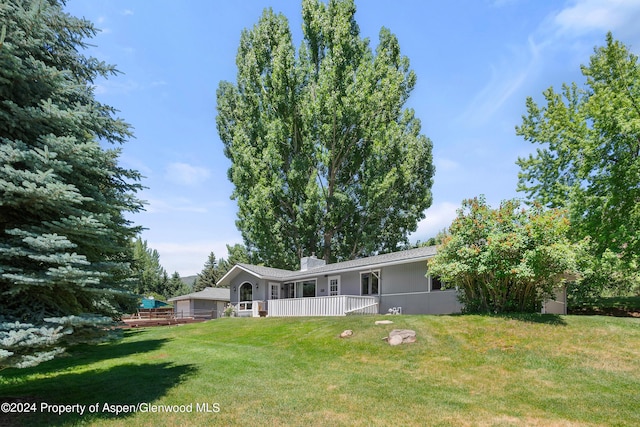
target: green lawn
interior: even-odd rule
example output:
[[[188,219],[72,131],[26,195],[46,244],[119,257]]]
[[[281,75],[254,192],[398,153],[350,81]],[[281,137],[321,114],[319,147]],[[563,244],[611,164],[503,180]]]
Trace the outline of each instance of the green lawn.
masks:
[[[121,342],[74,349],[71,357],[51,361],[33,369],[0,371],[0,400],[35,405],[39,413],[29,417],[0,417],[0,425],[119,425],[123,426],[228,425],[385,425],[472,425],[476,426],[543,425],[640,425],[640,319],[607,317],[532,315],[511,317],[471,316],[393,316],[394,325],[373,325],[376,317],[219,319],[205,323],[127,331]],[[184,413],[140,412],[115,416],[104,408],[104,404],[141,405],[141,409],[162,409],[161,405],[183,405]],[[415,329],[419,342],[396,347],[388,346],[382,339],[393,328]],[[44,404],[87,404],[84,415],[40,414]],[[355,331],[352,338],[341,339],[337,337],[345,328]],[[86,413],[96,403],[99,409],[96,413]]]

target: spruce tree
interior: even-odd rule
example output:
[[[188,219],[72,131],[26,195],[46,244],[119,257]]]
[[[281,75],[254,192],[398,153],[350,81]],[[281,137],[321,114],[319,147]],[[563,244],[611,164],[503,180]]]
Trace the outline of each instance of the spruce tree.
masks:
[[[217,268],[218,266],[218,262],[214,253],[215,252],[210,252],[210,253],[201,273],[198,274],[196,281],[194,285],[194,291],[200,291],[208,287],[215,287],[217,282],[221,277],[218,272]]]
[[[87,39],[97,34],[91,22],[65,14],[60,0],[35,1],[10,0],[0,3],[0,20],[2,39],[0,43],[0,367],[34,365],[61,352],[64,346],[79,341],[84,342],[104,338],[105,325],[124,311],[130,311],[135,300],[127,290],[130,282],[131,240],[139,230],[123,215],[142,209],[141,203],[134,195],[140,188],[138,172],[118,166],[119,145],[131,136],[130,127],[116,116],[116,109],[96,101],[93,89],[94,80],[117,74],[116,68],[83,54]]]
[[[187,294],[191,291],[190,286],[183,282],[178,272],[176,270],[172,275],[170,279],[168,280],[165,295],[169,298]]]
[[[132,264],[134,280],[134,291],[141,295],[153,293],[159,294],[168,299],[167,286],[169,279],[167,272],[160,264],[160,255],[158,251],[149,247],[147,242],[139,237],[132,243],[133,251],[133,264]]]

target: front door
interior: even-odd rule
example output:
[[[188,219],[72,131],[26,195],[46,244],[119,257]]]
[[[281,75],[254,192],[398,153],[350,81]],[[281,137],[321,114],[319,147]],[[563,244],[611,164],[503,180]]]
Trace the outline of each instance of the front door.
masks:
[[[331,276],[333,277],[329,277],[328,282],[329,282],[328,286],[329,290],[329,296],[335,296],[340,295],[340,276]]]

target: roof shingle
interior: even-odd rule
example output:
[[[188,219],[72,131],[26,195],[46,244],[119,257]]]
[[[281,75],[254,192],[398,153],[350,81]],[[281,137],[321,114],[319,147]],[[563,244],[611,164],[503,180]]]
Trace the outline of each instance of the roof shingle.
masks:
[[[400,263],[429,258],[436,254],[436,246],[426,246],[413,249],[346,261],[325,265],[303,271],[293,271],[243,263],[237,265],[238,267],[255,275],[260,278],[276,280],[292,280],[315,276],[319,274],[336,273],[353,269],[370,267],[374,267],[386,264]]]

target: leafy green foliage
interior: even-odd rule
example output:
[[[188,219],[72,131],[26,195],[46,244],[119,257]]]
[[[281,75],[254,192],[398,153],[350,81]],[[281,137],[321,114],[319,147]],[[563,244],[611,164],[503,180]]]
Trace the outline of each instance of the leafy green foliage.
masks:
[[[138,237],[132,242],[133,256],[133,260],[132,267],[136,293],[143,295],[151,293],[156,293],[162,295],[166,298],[165,291],[169,278],[165,270],[160,263],[160,255],[158,251],[149,247],[147,241]]]
[[[591,237],[591,250],[598,258],[591,286],[602,286],[599,270],[615,267],[615,275],[628,275],[618,283],[637,281],[638,254],[640,254],[640,67],[637,57],[609,33],[606,38],[606,46],[597,48],[588,65],[581,68],[586,81],[582,88],[575,83],[563,86],[560,94],[550,88],[544,92],[545,105],[540,107],[529,97],[526,102],[527,115],[516,131],[528,141],[541,145],[536,154],[517,160],[521,169],[518,188],[534,200],[550,207],[566,207],[569,212],[574,240]]]
[[[607,248],[601,256],[590,253],[586,254],[579,260],[581,266],[582,276],[580,281],[570,284],[567,290],[569,308],[578,309],[592,306],[603,297],[626,295],[640,295],[640,271],[637,265],[637,260],[626,260]]]
[[[0,356],[0,364],[33,364],[51,355],[51,349],[64,335],[66,344],[86,334],[86,325],[94,325],[92,331],[97,335],[105,335],[101,317],[84,316],[85,322],[76,320],[86,313],[112,317],[129,310],[135,302],[128,290],[131,254],[129,242],[138,230],[124,216],[124,212],[135,212],[143,207],[135,197],[140,176],[136,171],[121,168],[118,164],[119,149],[104,149],[102,145],[122,143],[131,135],[128,125],[116,117],[112,107],[97,102],[93,94],[92,82],[99,77],[108,77],[116,72],[113,67],[81,54],[85,39],[96,34],[92,24],[65,14],[59,1],[10,1],[0,3],[0,17],[4,39],[0,47],[0,296],[3,334],[16,332],[33,336],[21,342],[19,351],[10,344],[0,347],[4,354],[14,353],[10,360]],[[56,318],[71,334],[60,334],[50,319]]]
[[[352,0],[304,0],[302,6],[304,40],[296,53],[287,19],[267,9],[253,28],[242,32],[237,58],[237,83],[221,82],[217,94],[217,127],[232,165],[228,174],[235,187],[233,195],[239,208],[237,224],[250,251],[262,262],[277,267],[295,268],[301,254],[319,253],[328,261],[343,260],[396,249],[415,228],[431,203],[432,165],[432,143],[420,131],[420,123],[412,110],[403,107],[415,85],[416,76],[409,66],[409,59],[401,54],[397,38],[386,28],[381,29],[375,54],[370,47],[368,39],[361,39],[354,17],[355,6]]]
[[[482,197],[463,201],[461,209],[449,229],[450,235],[445,237],[435,257],[429,260],[429,274],[441,278],[447,287],[459,287],[466,312],[535,312],[540,310],[543,301],[553,296],[555,289],[569,275],[576,272],[579,260],[585,249],[585,243],[572,244],[568,238],[569,223],[562,210],[545,210],[538,205],[523,210],[517,200],[504,201],[498,209],[491,209]]]
[[[133,261],[131,266],[133,271],[132,280],[134,284],[135,291],[138,295],[158,297],[163,300],[188,293],[192,290],[181,280],[178,272],[174,272],[170,278],[160,263],[160,255],[158,251],[149,247],[147,241],[138,237],[132,243],[133,257]]]

